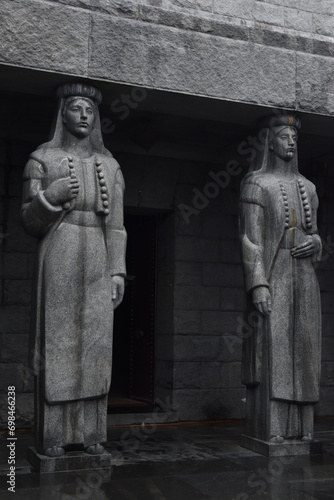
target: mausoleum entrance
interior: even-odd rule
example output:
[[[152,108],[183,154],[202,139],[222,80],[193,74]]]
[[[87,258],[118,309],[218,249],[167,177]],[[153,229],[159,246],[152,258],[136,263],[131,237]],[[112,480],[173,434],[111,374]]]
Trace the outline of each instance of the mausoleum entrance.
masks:
[[[245,390],[241,383],[241,355],[242,333],[238,327],[243,316],[243,284],[238,237],[238,204],[240,184],[260,144],[254,130],[257,120],[273,110],[259,106],[172,93],[105,82],[91,82],[103,91],[101,113],[105,146],[111,151],[121,166],[125,181],[125,223],[128,234],[128,279],[124,303],[115,313],[113,380],[109,400],[109,411],[115,413],[150,411],[153,405],[160,404],[174,412],[172,418],[183,420],[209,420],[243,417]],[[17,385],[19,422],[22,427],[31,425],[33,409],[33,380],[27,366],[31,283],[36,241],[25,234],[20,223],[23,169],[30,153],[41,143],[47,141],[55,105],[54,89],[69,77],[15,68],[4,72],[1,84],[0,145],[1,200],[0,205],[2,276],[1,296],[2,358],[4,385]],[[303,113],[300,117],[302,122],[299,143],[300,172],[316,184],[320,199],[319,226],[321,236],[325,241],[325,256],[318,268],[323,305],[324,336],[322,396],[316,411],[323,415],[334,414],[332,393],[334,273],[332,239],[334,228],[332,138],[334,134],[331,117]]]
[[[126,291],[123,302],[116,312],[113,336],[113,359],[112,382],[108,400],[108,408],[110,413],[143,411],[154,404],[154,355],[155,321],[156,265],[156,234],[157,216],[125,214],[125,224],[128,235],[127,258],[127,272]]]

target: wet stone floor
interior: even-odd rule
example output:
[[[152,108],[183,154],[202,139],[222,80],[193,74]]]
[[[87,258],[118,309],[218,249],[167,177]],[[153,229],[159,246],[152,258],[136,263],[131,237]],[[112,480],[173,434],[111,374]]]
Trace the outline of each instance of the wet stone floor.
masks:
[[[112,470],[102,470],[48,474],[39,474],[32,471],[26,459],[27,449],[32,443],[32,432],[17,432],[16,461],[16,489],[14,494],[7,490],[7,463],[6,434],[0,435],[0,500],[14,499],[31,500],[70,500],[78,499],[101,500],[107,499],[116,500],[243,500],[254,499],[277,500],[334,500],[334,418],[323,418],[316,421],[316,438],[324,443],[324,454],[300,457],[267,458],[240,447],[239,442],[243,427],[241,422],[229,422],[188,425],[170,425],[109,428],[107,449],[112,455]]]

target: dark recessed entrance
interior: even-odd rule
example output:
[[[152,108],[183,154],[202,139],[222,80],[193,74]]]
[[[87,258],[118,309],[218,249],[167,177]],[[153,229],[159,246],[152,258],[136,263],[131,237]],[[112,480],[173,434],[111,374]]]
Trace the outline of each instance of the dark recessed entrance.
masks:
[[[154,395],[154,340],[155,318],[156,235],[156,217],[137,215],[125,215],[125,224],[128,234],[127,257],[127,268],[128,278],[124,300],[115,313],[113,359],[112,382],[108,400],[108,413],[145,411],[153,405]]]

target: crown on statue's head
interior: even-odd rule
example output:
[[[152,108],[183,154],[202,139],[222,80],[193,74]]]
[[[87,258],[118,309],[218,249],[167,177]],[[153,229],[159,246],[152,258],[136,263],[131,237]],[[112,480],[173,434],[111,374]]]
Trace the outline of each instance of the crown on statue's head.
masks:
[[[98,106],[102,100],[102,95],[100,91],[96,88],[86,83],[77,82],[75,83],[68,83],[60,85],[57,90],[57,94],[59,98],[79,97],[88,98],[95,102]]]
[[[292,127],[299,131],[301,126],[301,122],[299,118],[295,115],[287,113],[281,113],[277,114],[268,116],[261,120],[259,124],[260,128],[265,128],[274,129],[278,127]]]

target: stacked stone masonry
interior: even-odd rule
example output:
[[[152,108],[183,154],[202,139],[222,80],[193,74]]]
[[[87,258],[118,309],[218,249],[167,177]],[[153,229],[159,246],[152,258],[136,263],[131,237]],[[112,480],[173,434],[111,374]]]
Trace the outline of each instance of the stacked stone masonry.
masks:
[[[330,0],[287,3],[250,0],[171,2],[123,0],[32,0],[28,2],[21,0],[2,0],[0,8],[0,26],[2,34],[0,61],[8,65],[51,71],[99,80],[114,81],[151,88],[201,95],[236,101],[281,107],[330,115],[334,113],[333,81],[334,27],[334,6]]]
[[[132,2],[144,5],[158,7],[171,11],[178,11],[200,16],[242,23],[253,24],[265,24],[269,26],[284,28],[290,30],[322,35],[333,37],[334,17],[334,8],[333,3],[329,0],[321,0],[317,2],[313,0],[298,0],[294,2],[286,0],[166,0],[143,0],[139,2]],[[117,4],[117,2],[107,2],[110,4]]]
[[[293,2],[286,0],[51,0],[49,1],[108,13],[135,19],[140,19],[150,11],[144,9],[149,7],[158,20],[158,11],[162,10],[171,13],[186,14],[207,19],[214,19],[247,26],[264,25],[271,27],[317,35],[333,37],[334,19],[334,8],[332,0],[297,0]],[[191,19],[187,20],[190,29]],[[202,27],[205,31],[205,23]]]
[[[33,379],[27,364],[29,328],[29,309],[31,297],[31,282],[36,244],[33,238],[26,235],[20,224],[20,208],[22,193],[22,170],[28,151],[29,145],[22,141],[0,138],[1,157],[0,161],[1,177],[1,218],[0,222],[1,244],[0,262],[1,282],[0,329],[1,333],[0,394],[2,412],[0,416],[1,427],[7,426],[7,394],[8,386],[16,386],[16,417],[18,427],[30,427],[33,416]]]

